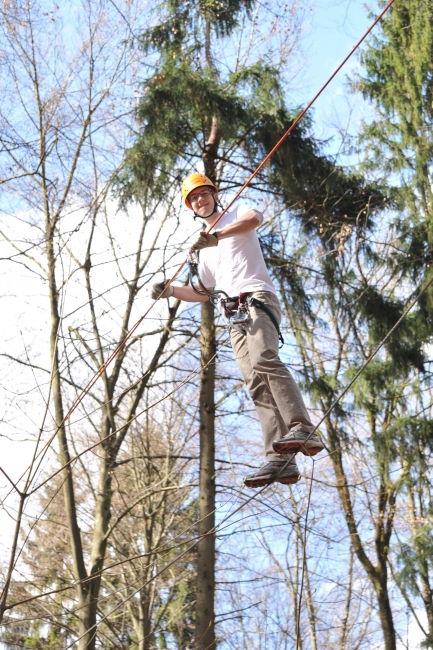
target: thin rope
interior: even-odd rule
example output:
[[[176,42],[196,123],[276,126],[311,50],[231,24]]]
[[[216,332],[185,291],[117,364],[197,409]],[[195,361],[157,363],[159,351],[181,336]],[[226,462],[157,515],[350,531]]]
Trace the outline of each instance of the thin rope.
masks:
[[[297,632],[296,639],[296,650],[300,647],[301,635],[300,637],[301,614],[301,610],[303,590],[305,573],[306,559],[307,531],[308,533],[308,518],[311,500],[312,489],[314,474],[315,462],[312,458],[312,468],[308,493],[307,505],[305,519],[304,536],[302,540],[302,557],[301,580],[299,598],[297,612],[297,623],[296,628]]]
[[[370,355],[349,383],[335,400],[309,435],[308,438],[312,435],[325,420],[370,363],[406,317],[414,306],[427,290],[433,283],[433,276],[426,285],[410,303],[399,319]],[[174,564],[178,560],[195,547],[203,537],[217,532],[222,526],[230,518],[263,493],[269,486],[265,485],[228,515],[216,526],[209,532],[197,538],[186,549],[141,586],[143,588],[152,582]],[[95,628],[97,625],[105,620],[123,604],[131,599],[134,595],[140,591],[140,588],[128,596],[125,600],[106,615],[96,624],[87,630],[86,633]],[[309,509],[312,481],[311,479],[308,501],[308,507],[305,520],[305,530],[307,530],[308,522],[307,518]],[[303,560],[301,578],[301,585],[304,580],[305,564]],[[305,558],[306,544],[306,539],[304,539],[303,546],[303,558]],[[297,637],[297,649],[299,646],[299,626],[298,624]],[[293,454],[280,471],[289,463],[295,454]],[[301,607],[301,599],[298,608],[299,616]],[[64,649],[67,650],[75,644],[73,644]],[[73,642],[76,643],[81,637],[80,637]]]
[[[305,108],[299,115],[290,127],[280,139],[244,184],[232,200],[206,232],[207,235],[210,232],[239,197],[244,190],[255,177],[303,118],[322,93],[336,76],[374,28],[393,4],[396,0],[390,0],[386,6],[361,38],[356,44],[338,67]]]
[[[253,173],[247,180],[232,200],[206,232],[208,234],[217,224],[246,188],[299,123],[315,102],[393,4],[396,0],[390,0],[386,6],[362,37],[352,49],[335,71],[268,154]],[[46,445],[45,450],[49,446],[57,433],[70,417],[97,381],[116,357],[161,297],[161,294],[151,305],[142,317],[138,320],[112,354],[90,381],[69,410]],[[326,412],[322,418],[309,435],[307,441],[325,420],[383,346],[417,302],[433,282],[433,277],[411,303],[400,318],[376,348],[346,387]],[[123,604],[129,600],[142,588],[151,582],[160,575],[182,557],[198,543],[199,538],[148,581],[121,603]],[[265,486],[242,504],[220,523],[218,528],[228,519],[250,502],[258,497],[268,486]],[[64,650],[73,646],[80,638],[89,632],[96,627],[118,609],[120,604],[111,611]],[[300,618],[302,592],[302,585],[304,580],[306,539],[304,539],[303,550],[303,557],[300,600],[298,609]],[[169,286],[180,273],[187,262],[187,257],[165,285],[164,290]],[[312,481],[311,481],[308,501],[307,516],[310,501]],[[299,642],[299,619],[298,617],[297,644],[297,649]],[[215,533],[215,528],[207,534]],[[307,530],[307,517],[304,528]],[[291,461],[289,459],[285,466]]]
[[[300,114],[289,128],[263,160],[247,180],[232,200],[206,232],[207,235],[215,226],[247,187],[251,181],[259,172],[299,123],[324,91],[378,23],[396,0],[390,0],[383,10],[341,63]],[[126,344],[133,334],[153,308],[156,303],[161,299],[161,294],[150,306],[143,316],[138,320],[100,369],[89,382],[62,420],[52,438],[46,445],[50,445],[56,434],[66,422],[88,393]],[[164,290],[176,279],[186,265],[188,258],[185,259],[165,285]]]

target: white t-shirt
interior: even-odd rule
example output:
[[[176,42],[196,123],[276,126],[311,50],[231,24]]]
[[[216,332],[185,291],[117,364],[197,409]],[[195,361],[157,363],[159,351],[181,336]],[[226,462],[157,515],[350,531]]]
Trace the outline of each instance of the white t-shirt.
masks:
[[[208,288],[215,287],[226,292],[231,297],[237,296],[241,293],[255,291],[267,291],[275,294],[276,291],[266,267],[257,234],[255,229],[245,234],[237,235],[219,240],[218,246],[200,250],[199,275],[202,282]],[[214,230],[218,231],[242,216],[252,208],[248,206],[240,206],[226,213],[218,223]]]

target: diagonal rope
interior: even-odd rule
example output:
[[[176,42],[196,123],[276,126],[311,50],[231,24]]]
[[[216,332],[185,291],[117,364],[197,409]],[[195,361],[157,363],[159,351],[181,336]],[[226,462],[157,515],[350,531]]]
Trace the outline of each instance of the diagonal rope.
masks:
[[[390,0],[384,9],[377,17],[365,33],[355,45],[349,53],[309,103],[298,116],[293,123],[271,150],[256,169],[251,175],[228,205],[208,229],[206,235],[210,232],[239,197],[249,184],[257,175],[281,145],[296,127],[319,97],[337,75],[374,28],[393,4],[395,0]]]
[[[235,196],[206,232],[208,234],[226,213],[281,145],[293,131],[320,96],[348,61],[393,4],[396,0],[390,0],[384,9],[377,17],[372,24],[329,78],[303,110],[288,129],[247,180]],[[129,331],[123,340],[118,346],[99,370],[89,382],[80,395],[71,407],[57,428],[51,439],[47,442],[47,446],[49,446],[57,433],[70,417],[91,389],[124,347],[128,341],[150,312],[161,297],[160,295]],[[164,290],[177,278],[188,261],[186,257],[165,285]]]
[[[295,128],[323,92],[393,4],[396,0],[390,0],[386,6],[362,37],[356,44],[335,71],[317,93],[244,184],[232,200],[206,232],[210,232],[239,197],[245,189]],[[56,434],[66,422],[108,367],[117,356],[160,298],[160,295],[134,325],[108,359],[90,381],[69,410],[46,445],[44,451],[50,446]],[[368,358],[346,387],[330,407],[308,437],[313,434],[328,416],[383,346],[412,308],[433,282],[433,277],[411,303],[400,318]],[[199,540],[197,540],[147,582],[141,588],[153,580],[171,566],[197,544]],[[231,517],[249,503],[260,495],[267,486],[261,489],[230,514]],[[163,288],[168,287],[180,273],[188,260],[186,258]],[[98,624],[107,618],[111,614],[118,609],[119,605],[100,620]],[[303,584],[305,561],[303,561],[301,586]],[[139,590],[137,590],[123,602],[130,600]],[[302,591],[301,591],[299,603],[299,613],[301,608]],[[306,528],[310,501],[309,497],[306,519]],[[297,647],[299,642],[299,626],[298,624]],[[95,628],[95,623],[86,633]],[[215,529],[206,534],[211,534],[215,533]],[[218,527],[228,519],[226,517]],[[304,559],[305,557],[305,538],[304,543]],[[312,480],[309,487],[311,492]],[[289,459],[285,465],[291,461]]]
[[[349,383],[337,397],[314,428],[310,435],[312,435],[323,423],[346,394],[403,321],[432,284],[433,284],[433,278],[431,278],[425,286],[409,304],[399,319],[380,342],[362,365]],[[249,503],[258,498],[269,486],[264,486],[224,518],[215,528],[204,535],[195,538],[190,546],[177,556],[174,560],[164,567],[146,583],[142,584],[140,588],[146,586],[173,565],[177,560],[182,558],[186,553],[199,543],[202,538],[208,535],[219,531],[226,522],[235,514],[244,508]],[[302,587],[304,579],[306,538],[305,536],[303,546],[303,555],[300,598],[298,609],[299,617],[300,613],[302,594]],[[305,531],[307,531],[309,510],[311,499],[311,492],[312,480],[310,480],[310,487],[305,518]],[[117,607],[106,615],[99,623],[106,619],[123,604],[133,597],[138,590],[125,600]],[[102,573],[107,570],[135,558],[129,558],[127,560],[111,565],[98,573]],[[61,589],[49,593],[57,593],[57,591],[63,591],[76,586],[78,582]],[[12,608],[22,603],[28,601],[26,600],[15,603],[4,609]],[[28,599],[33,600],[48,594],[42,594]],[[92,580],[95,576],[89,576],[86,581]],[[158,550],[156,548],[151,554]],[[138,557],[142,557],[141,553]],[[287,461],[290,462],[291,458]]]
[[[309,510],[311,502],[312,488],[314,475],[315,463],[314,459],[312,459],[312,466],[309,489],[308,492],[305,520],[304,536],[302,540],[302,556],[301,581],[297,611],[296,632],[296,650],[300,647],[301,637],[300,631],[301,619],[301,613],[302,599],[305,575],[306,562],[307,560],[306,553],[308,526],[308,520]]]
[[[349,383],[337,397],[310,434],[310,437],[319,428],[346,394],[396,330],[415,305],[433,283],[433,276],[425,286],[409,304],[401,316],[398,320],[376,347]],[[269,486],[265,485],[230,513],[216,526],[205,534],[196,538],[186,549],[170,562],[159,570],[151,579],[142,584],[140,588],[135,591],[98,621],[95,625],[88,629],[82,636],[94,629],[122,606],[126,602],[132,598],[143,588],[152,582],[197,545],[203,537],[213,534],[219,531],[225,522],[251,502],[257,499]],[[312,479],[309,490],[307,508],[305,518],[305,536],[303,542],[303,552],[301,582],[301,588],[304,582],[306,551],[306,538],[308,523],[309,508],[311,503]],[[299,648],[300,636],[300,617],[302,594],[301,590],[298,608],[299,616],[299,620],[297,632],[296,647]],[[295,454],[291,454],[284,466],[281,468],[280,473],[290,463]],[[72,645],[68,646],[65,650],[71,647],[83,637],[79,637]]]

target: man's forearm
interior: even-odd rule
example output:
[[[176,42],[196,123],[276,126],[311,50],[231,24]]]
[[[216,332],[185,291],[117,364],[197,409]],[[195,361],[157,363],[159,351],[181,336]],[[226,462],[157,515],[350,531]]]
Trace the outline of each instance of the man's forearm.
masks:
[[[249,210],[246,214],[221,229],[218,233],[218,239],[220,240],[238,235],[246,234],[257,228],[262,223],[263,217],[259,211],[253,210]]]
[[[206,302],[208,299],[208,295],[202,296],[198,294],[189,286],[183,287],[185,286],[174,286],[173,297],[184,301],[193,302]]]

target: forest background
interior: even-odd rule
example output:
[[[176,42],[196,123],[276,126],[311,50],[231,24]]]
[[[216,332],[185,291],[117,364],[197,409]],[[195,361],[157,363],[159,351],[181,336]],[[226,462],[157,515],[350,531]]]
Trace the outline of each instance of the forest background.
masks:
[[[404,648],[433,647],[430,345],[431,297],[426,293],[381,353],[321,427],[328,451],[313,461],[300,459],[304,479],[295,487],[272,486],[249,501],[241,477],[261,461],[260,434],[254,411],[243,389],[221,320],[215,326],[217,360],[210,356],[209,367],[215,368],[215,486],[216,562],[212,567],[215,608],[203,633],[196,633],[205,611],[196,593],[203,552],[195,546],[201,489],[199,429],[203,426],[203,314],[198,306],[159,302],[120,356],[64,426],[57,426],[97,369],[149,305],[148,287],[178,266],[198,228],[180,204],[180,178],[195,168],[212,170],[227,200],[353,44],[372,18],[361,3],[141,3],[89,2],[2,4],[1,206],[2,311],[2,521],[2,573],[4,577],[2,643],[5,648],[312,648]],[[257,202],[267,217],[258,234],[285,308],[283,357],[300,382],[316,423],[430,277],[431,245],[432,2],[398,0],[386,19],[305,122],[242,200]],[[190,61],[189,85],[183,86],[175,74]],[[29,476],[19,479],[38,451]],[[31,495],[20,500],[15,486]]]

